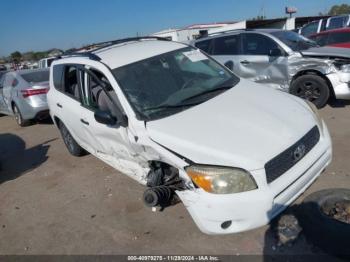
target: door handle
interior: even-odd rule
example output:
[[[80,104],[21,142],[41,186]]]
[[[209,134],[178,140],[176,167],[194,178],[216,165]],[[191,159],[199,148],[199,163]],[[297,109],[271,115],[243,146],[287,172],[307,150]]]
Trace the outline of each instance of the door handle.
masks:
[[[81,122],[86,125],[89,125],[89,122],[85,121],[84,119],[80,119]]]
[[[240,61],[241,64],[246,65],[250,64],[251,63],[247,60],[242,60],[244,61]]]
[[[60,104],[58,102],[57,105],[56,103],[57,107],[62,108],[64,107]]]

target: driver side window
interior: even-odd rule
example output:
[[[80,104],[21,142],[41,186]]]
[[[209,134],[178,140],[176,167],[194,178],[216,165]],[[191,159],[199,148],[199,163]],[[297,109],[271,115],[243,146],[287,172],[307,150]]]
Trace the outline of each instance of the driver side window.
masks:
[[[117,118],[118,111],[115,104],[118,104],[117,100],[117,96],[111,85],[106,77],[102,73],[97,70],[93,69],[89,69],[90,72],[85,72],[82,83],[83,83],[83,92],[84,94],[83,105],[93,111],[101,110],[102,111],[106,111],[110,113]]]

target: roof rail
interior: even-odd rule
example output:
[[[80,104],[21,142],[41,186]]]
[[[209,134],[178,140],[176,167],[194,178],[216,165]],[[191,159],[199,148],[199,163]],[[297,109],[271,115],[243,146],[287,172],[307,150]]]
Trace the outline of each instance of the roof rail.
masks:
[[[141,37],[136,37],[120,39],[97,43],[87,46],[84,47],[76,51],[87,49],[86,51],[78,52],[66,53],[62,55],[57,57],[57,59],[59,59],[67,57],[85,57],[91,59],[91,60],[100,61],[101,59],[99,56],[93,53],[94,52],[104,48],[118,44],[134,41],[137,41],[145,39],[154,39],[162,41],[169,41],[171,40],[165,38],[154,36],[145,36]]]
[[[73,53],[69,53],[63,54],[59,56],[57,56],[57,59],[65,58],[70,57],[85,57],[91,59],[91,60],[100,61],[101,59],[100,57],[90,52],[85,52],[79,53],[75,52]]]
[[[145,39],[153,39],[163,41],[169,41],[171,40],[162,37],[152,36],[143,36],[139,37],[133,37],[121,39],[114,40],[93,44],[83,48],[88,48],[95,47],[97,48],[93,49],[90,51],[88,52],[94,52],[104,48],[118,44],[129,42],[142,40]]]
[[[198,39],[202,39],[208,37],[218,35],[230,33],[240,31],[254,31],[254,29],[244,28],[240,29],[232,29],[230,30],[217,32],[211,33],[210,34],[199,37]]]

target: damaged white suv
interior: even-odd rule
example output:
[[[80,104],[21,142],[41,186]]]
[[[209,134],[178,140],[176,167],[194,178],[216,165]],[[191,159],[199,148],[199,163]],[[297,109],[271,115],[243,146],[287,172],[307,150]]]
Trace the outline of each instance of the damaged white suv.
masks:
[[[65,56],[52,63],[48,99],[51,116],[57,126],[70,153],[76,156],[83,155],[87,151],[146,186],[144,201],[148,206],[167,206],[178,196],[201,230],[209,234],[226,234],[252,229],[265,224],[295,200],[320,174],[330,162],[332,154],[331,141],[326,125],[317,114],[315,108],[299,98],[238,77],[214,60],[193,47],[153,37],[144,37],[102,43],[99,47],[89,52]]]

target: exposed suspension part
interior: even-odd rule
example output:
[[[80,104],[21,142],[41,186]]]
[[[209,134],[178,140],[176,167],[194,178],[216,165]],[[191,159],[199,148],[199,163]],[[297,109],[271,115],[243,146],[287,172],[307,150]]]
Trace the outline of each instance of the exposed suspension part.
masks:
[[[176,197],[175,190],[180,190],[184,189],[184,185],[183,180],[179,177],[179,173],[177,169],[165,163],[161,162],[150,162],[150,170],[147,177],[147,184],[148,188],[144,193],[143,198],[145,205],[149,207],[154,207],[159,206],[163,208],[172,204],[177,201]]]

